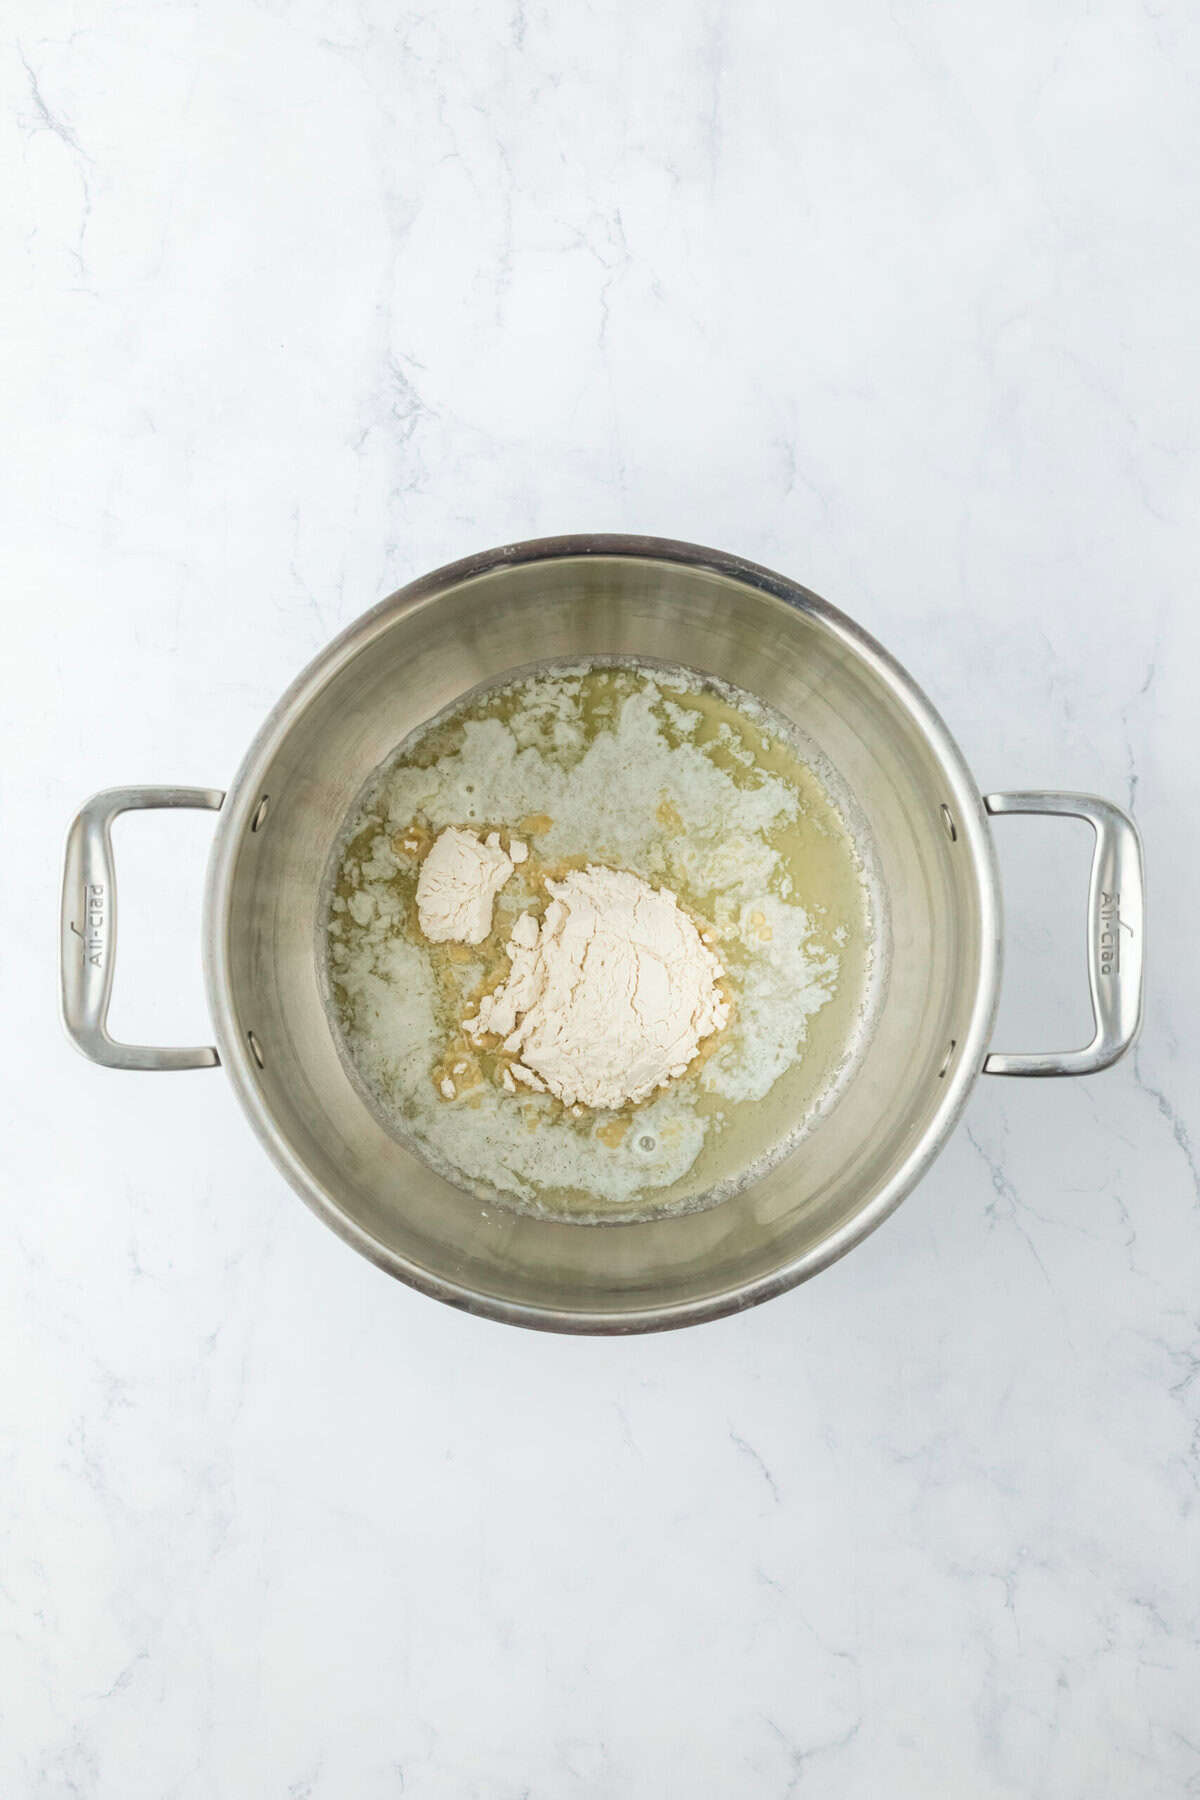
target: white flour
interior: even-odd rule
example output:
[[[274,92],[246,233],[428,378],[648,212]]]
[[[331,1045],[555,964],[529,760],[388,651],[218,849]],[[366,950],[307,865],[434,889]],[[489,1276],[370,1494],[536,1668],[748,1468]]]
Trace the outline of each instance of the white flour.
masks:
[[[478,1042],[491,1032],[521,1059],[510,1067],[513,1078],[538,1091],[548,1091],[567,1104],[612,1109],[640,1101],[684,1074],[703,1040],[726,1023],[730,1007],[719,986],[722,967],[669,890],[656,889],[636,875],[591,866],[546,884],[552,899],[540,924],[530,912],[518,917],[507,947],[510,973],[501,986],[481,1000],[476,1017],[464,1021],[469,1036]]]
[[[458,942],[474,946],[483,942],[491,932],[494,898],[512,874],[516,862],[502,849],[498,832],[490,833],[484,843],[473,833],[450,827],[441,833],[423,861],[415,893],[420,932],[433,943]]]

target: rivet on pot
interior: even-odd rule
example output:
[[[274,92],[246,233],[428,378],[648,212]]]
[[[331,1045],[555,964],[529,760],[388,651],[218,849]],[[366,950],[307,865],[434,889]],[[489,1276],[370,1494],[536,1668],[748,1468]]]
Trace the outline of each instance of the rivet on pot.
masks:
[[[942,819],[951,842],[957,841],[957,827],[953,816],[946,804],[942,803],[940,808]]]
[[[259,1043],[252,1030],[248,1030],[246,1034],[249,1047],[257,1066],[261,1069],[265,1067],[265,1060]]]
[[[259,802],[251,821],[250,828],[251,832],[258,832],[266,820],[270,802],[268,795],[263,795]]]
[[[957,1045],[957,1040],[951,1040],[947,1050],[941,1067],[939,1070],[939,1079],[944,1078],[950,1065],[952,1059]]]

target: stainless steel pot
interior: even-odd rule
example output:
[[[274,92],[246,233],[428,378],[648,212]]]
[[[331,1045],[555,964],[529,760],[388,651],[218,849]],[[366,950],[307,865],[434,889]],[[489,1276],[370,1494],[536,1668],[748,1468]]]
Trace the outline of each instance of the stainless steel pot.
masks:
[[[1140,1026],[1143,932],[1142,852],[1134,824],[1116,805],[1083,794],[980,794],[948,729],[904,670],[855,623],[794,582],[718,552],[658,539],[609,536],[551,539],[510,546],[460,562],[413,583],[348,628],[297,680],[257,734],[230,791],[138,787],[106,791],[85,805],[68,834],[62,920],[62,999],[66,1029],[87,1057],[115,1068],[172,1069],[225,1065],[259,1139],[303,1198],[351,1245],[416,1288],[472,1312],[543,1329],[612,1333],[673,1327],[726,1314],[785,1291],[847,1252],[894,1209],[941,1149],[979,1073],[1061,1075],[1098,1071],[1128,1049]],[[332,846],[366,777],[412,729],[474,686],[537,660],[591,655],[651,657],[709,672],[756,694],[803,728],[847,782],[873,834],[891,941],[890,969],[869,1042],[853,1077],[800,1149],[741,1192],[704,1212],[607,1228],[552,1222],[481,1204],[436,1174],[383,1130],[346,1075],[321,1001],[314,943],[318,886]],[[217,1048],[167,1049],[116,1044],[105,1030],[117,924],[110,823],[123,810],[168,805],[220,810],[207,884],[204,959]],[[1096,831],[1086,926],[1095,1037],[1082,1050],[1028,1056],[988,1052],[1001,968],[1001,904],[988,815],[1016,811],[1082,816]]]

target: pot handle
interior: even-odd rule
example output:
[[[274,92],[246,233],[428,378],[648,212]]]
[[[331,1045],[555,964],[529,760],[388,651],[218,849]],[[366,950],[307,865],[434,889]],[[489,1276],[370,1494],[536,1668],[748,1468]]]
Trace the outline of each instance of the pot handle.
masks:
[[[104,790],[88,801],[73,820],[67,837],[61,916],[61,1008],[64,1027],[77,1048],[92,1061],[115,1069],[172,1070],[217,1066],[220,1057],[214,1047],[157,1047],[118,1043],[109,1036],[106,1024],[114,971],[117,915],[111,824],[123,812],[141,809],[186,807],[219,810],[224,797],[222,791],[180,787],[127,787]]]
[[[1115,804],[1089,794],[1037,791],[990,794],[983,798],[988,814],[1025,813],[1079,817],[1094,827],[1095,839],[1088,898],[1087,937],[1089,985],[1095,1029],[1091,1043],[1075,1051],[1019,1054],[991,1053],[984,1059],[983,1073],[1002,1075],[1056,1076],[1089,1074],[1104,1069],[1117,1060],[1135,1041],[1141,1024],[1144,950],[1144,880],[1141,838],[1130,816]]]

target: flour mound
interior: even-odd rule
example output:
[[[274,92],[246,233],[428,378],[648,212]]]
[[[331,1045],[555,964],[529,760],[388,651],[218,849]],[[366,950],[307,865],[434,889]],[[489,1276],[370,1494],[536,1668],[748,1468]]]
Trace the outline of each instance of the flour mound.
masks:
[[[463,1025],[477,1042],[490,1033],[502,1037],[504,1050],[517,1057],[511,1073],[527,1087],[554,1094],[566,1104],[610,1109],[641,1100],[686,1072],[702,1041],[726,1023],[730,1009],[719,983],[724,970],[670,890],[654,887],[635,874],[592,865],[545,884],[552,898],[540,923],[531,912],[518,917],[508,943],[510,974]]]
[[[494,898],[513,873],[514,860],[501,848],[499,834],[492,832],[484,842],[472,832],[451,826],[440,834],[422,864],[416,895],[420,928],[430,942],[458,942],[474,946],[484,941],[491,931]]]

